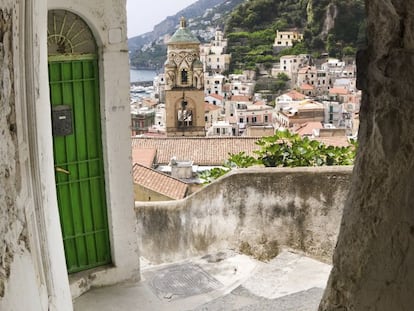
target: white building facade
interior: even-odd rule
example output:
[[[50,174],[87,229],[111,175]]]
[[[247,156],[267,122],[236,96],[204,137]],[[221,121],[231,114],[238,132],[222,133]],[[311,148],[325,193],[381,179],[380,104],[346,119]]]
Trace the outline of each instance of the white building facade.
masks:
[[[204,66],[204,71],[207,72],[222,73],[229,69],[231,55],[226,53],[227,45],[227,39],[224,38],[224,34],[220,29],[216,29],[214,39],[210,43],[204,44],[200,46],[200,59]]]
[[[205,73],[204,78],[205,83],[204,88],[205,95],[207,96],[211,94],[216,94],[220,96],[225,96],[225,93],[223,88],[226,82],[226,77],[220,74],[209,75],[208,73]]]

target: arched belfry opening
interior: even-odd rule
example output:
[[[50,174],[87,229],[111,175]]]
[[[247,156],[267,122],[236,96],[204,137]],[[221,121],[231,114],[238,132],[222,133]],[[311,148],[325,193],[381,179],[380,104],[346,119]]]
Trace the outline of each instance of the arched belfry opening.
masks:
[[[55,177],[57,197],[67,268],[69,274],[111,263],[111,255],[105,186],[105,180],[101,129],[98,58],[96,41],[90,28],[79,16],[65,10],[50,10],[48,14],[48,67],[52,125]]]
[[[188,71],[186,69],[182,69],[181,72],[181,84],[185,85],[188,84]]]
[[[193,101],[185,97],[185,93],[183,93],[183,97],[176,103],[177,121],[177,128],[179,128],[184,131],[186,127],[191,127],[193,124],[193,116],[195,113],[195,109]]]

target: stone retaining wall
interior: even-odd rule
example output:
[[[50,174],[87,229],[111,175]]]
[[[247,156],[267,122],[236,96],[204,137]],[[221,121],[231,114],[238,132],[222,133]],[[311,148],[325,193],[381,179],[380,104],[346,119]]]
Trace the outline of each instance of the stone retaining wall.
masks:
[[[280,247],[288,247],[300,250],[311,256],[330,262],[339,229],[344,202],[347,195],[351,179],[352,167],[321,167],[317,168],[268,168],[240,169],[232,172],[183,200],[164,202],[136,202],[137,231],[141,255],[154,263],[169,262],[228,248],[236,249],[260,259],[267,259],[275,256]]]

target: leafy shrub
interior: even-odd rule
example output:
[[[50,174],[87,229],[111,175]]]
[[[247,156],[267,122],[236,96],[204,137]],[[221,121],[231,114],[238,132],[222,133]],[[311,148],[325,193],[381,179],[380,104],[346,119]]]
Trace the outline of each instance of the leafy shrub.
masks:
[[[249,167],[258,163],[257,159],[253,157],[248,155],[244,152],[241,152],[237,154],[229,154],[229,158],[226,163],[225,166],[231,168],[237,167],[238,168],[245,168]]]
[[[202,173],[199,176],[208,183],[227,173],[232,168],[244,168],[256,165],[262,165],[266,167],[290,167],[313,166],[351,165],[352,165],[356,156],[357,142],[351,141],[351,146],[340,147],[328,145],[315,140],[311,140],[307,137],[301,137],[297,134],[293,134],[288,131],[278,131],[275,135],[261,138],[255,143],[262,147],[253,153],[257,154],[257,159],[242,152],[235,154],[229,154],[229,158],[225,165],[225,169],[213,169]]]
[[[352,165],[355,155],[355,145],[348,146],[344,147],[328,146],[321,142],[315,140],[311,140],[307,137],[301,137],[297,134],[293,134],[288,131],[279,131],[273,136],[261,138],[257,143],[262,148],[255,152],[258,156],[258,161],[267,167],[287,167],[310,166],[337,165]]]
[[[203,171],[203,172],[198,173],[198,177],[203,181],[203,184],[208,184],[217,179],[225,174],[229,171],[229,169],[223,168],[214,168],[212,169]]]

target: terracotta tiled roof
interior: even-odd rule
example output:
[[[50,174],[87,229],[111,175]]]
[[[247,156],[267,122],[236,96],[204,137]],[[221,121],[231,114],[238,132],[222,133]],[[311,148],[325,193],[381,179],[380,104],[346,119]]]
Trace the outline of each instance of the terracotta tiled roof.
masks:
[[[315,70],[315,69],[309,66],[305,66],[307,67],[303,67],[298,70],[298,73],[303,74],[305,74],[313,70]]]
[[[230,100],[232,101],[245,102],[251,102],[251,98],[249,96],[237,95],[233,95]]]
[[[139,163],[137,164],[143,165],[150,168],[153,164],[156,156],[156,149],[154,148],[137,148],[132,150],[132,163],[134,164]]]
[[[295,90],[292,90],[287,93],[286,93],[282,95],[286,95],[292,98],[292,100],[302,100],[306,98],[306,96],[299,92]]]
[[[149,148],[153,148],[157,150],[156,162],[159,164],[168,164],[171,158],[175,156],[178,161],[186,161],[191,160],[196,165],[210,166],[211,165],[222,165],[229,157],[229,153],[236,154],[243,151],[248,155],[255,156],[253,150],[261,149],[254,143],[260,138],[256,137],[208,137],[180,138],[182,137],[158,138],[138,137],[132,139],[132,149]]]
[[[166,137],[166,135],[165,131],[160,130],[157,132],[153,131],[149,131],[143,134],[144,136],[149,137]]]
[[[314,87],[311,85],[305,83],[303,84],[302,84],[300,88],[303,90],[314,90]]]
[[[350,144],[347,137],[345,136],[333,136],[331,137],[317,137],[313,138],[313,139],[323,143],[326,145],[330,145],[334,146],[341,147],[349,146]]]
[[[221,101],[225,98],[224,97],[218,94],[212,93],[214,94],[210,94],[205,97],[212,97],[217,99]]]
[[[217,110],[221,109],[222,108],[218,106],[210,103],[205,102],[205,112]]]
[[[151,108],[156,106],[157,105],[157,101],[151,98],[143,98],[142,101],[144,105]]]
[[[185,197],[188,189],[188,185],[181,181],[168,175],[162,173],[139,164],[135,164],[133,167],[133,173],[134,183],[153,191],[161,194],[175,200],[181,199]]]
[[[331,94],[346,95],[349,94],[348,90],[344,88],[331,88],[329,91],[330,95]]]
[[[301,124],[300,127],[295,130],[295,132],[301,136],[306,135],[312,135],[313,133],[313,129],[322,129],[323,127],[321,123],[322,122],[306,122],[308,123]]]

